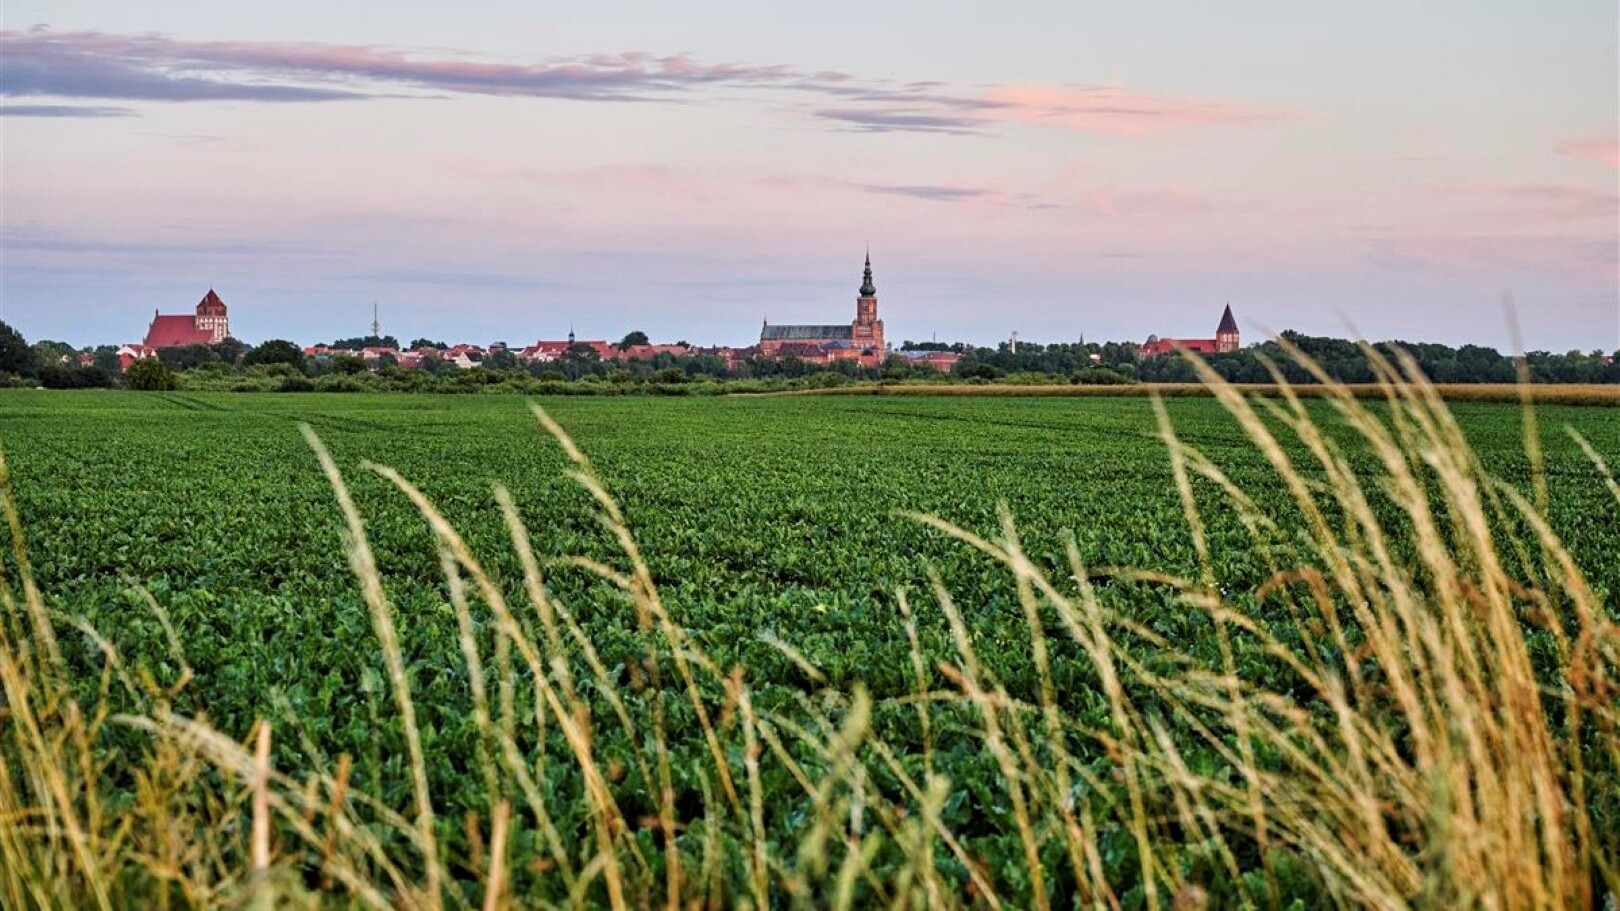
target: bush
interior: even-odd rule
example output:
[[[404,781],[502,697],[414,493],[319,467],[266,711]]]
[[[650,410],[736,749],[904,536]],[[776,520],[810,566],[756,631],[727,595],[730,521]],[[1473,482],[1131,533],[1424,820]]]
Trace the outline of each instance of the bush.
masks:
[[[307,377],[300,375],[289,375],[282,378],[277,391],[288,393],[301,392],[311,392],[315,390],[315,383]]]
[[[1093,367],[1076,373],[1073,379],[1074,383],[1080,385],[1126,385],[1135,383],[1134,379],[1115,370],[1105,367]]]
[[[57,389],[108,388],[114,385],[114,376],[94,367],[71,366],[51,364],[42,367],[38,372],[38,383],[46,388]]]
[[[154,358],[142,358],[135,361],[124,372],[125,383],[131,390],[152,391],[170,391],[178,388],[178,381],[174,373],[160,361]]]
[[[1027,371],[1010,374],[1001,379],[1000,382],[1007,385],[1032,386],[1063,384],[1068,382],[1068,378],[1040,372]]]
[[[334,374],[355,375],[367,372],[369,368],[365,361],[359,357],[347,354],[335,354],[330,357],[327,366],[327,371]]]
[[[963,361],[957,364],[956,372],[958,376],[968,380],[993,380],[1002,376],[1002,371],[993,365],[984,363],[970,363]]]
[[[362,381],[360,377],[346,374],[331,374],[321,377],[314,382],[315,391],[348,393],[365,392],[370,388],[369,384]]]

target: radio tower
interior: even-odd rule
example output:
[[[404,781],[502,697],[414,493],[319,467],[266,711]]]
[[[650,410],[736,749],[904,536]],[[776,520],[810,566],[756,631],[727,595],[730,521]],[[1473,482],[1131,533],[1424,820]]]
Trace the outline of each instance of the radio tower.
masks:
[[[378,314],[378,306],[374,301],[373,310],[373,318],[371,326],[373,338],[380,344],[381,335],[380,334],[380,324]]]

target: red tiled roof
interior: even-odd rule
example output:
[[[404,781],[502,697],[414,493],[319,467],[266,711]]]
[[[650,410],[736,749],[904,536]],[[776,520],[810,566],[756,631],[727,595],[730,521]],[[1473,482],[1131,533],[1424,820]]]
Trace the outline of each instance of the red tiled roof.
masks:
[[[167,348],[198,344],[209,344],[213,342],[213,332],[205,330],[199,330],[196,326],[194,317],[190,315],[157,315],[152,322],[143,344],[149,348]]]
[[[632,345],[620,351],[615,352],[614,356],[626,359],[646,359],[651,358],[661,353],[665,353],[677,356],[687,356],[693,353],[691,346],[667,344],[648,344],[646,345]]]
[[[1139,356],[1148,357],[1172,353],[1176,350],[1176,345],[1193,352],[1207,354],[1218,353],[1217,341],[1213,339],[1182,339],[1152,338],[1139,349]]]

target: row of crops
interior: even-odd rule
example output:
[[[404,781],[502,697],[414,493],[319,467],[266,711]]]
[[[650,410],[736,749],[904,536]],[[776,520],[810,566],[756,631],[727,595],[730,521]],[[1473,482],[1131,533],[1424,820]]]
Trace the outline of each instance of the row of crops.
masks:
[[[390,699],[387,664],[345,552],[344,517],[298,425],[311,427],[348,481],[393,611],[445,844],[468,848],[460,817],[493,813],[484,740],[439,544],[416,506],[364,460],[393,467],[441,510],[510,601],[524,600],[524,570],[492,490],[507,488],[541,558],[546,590],[578,623],[596,656],[569,647],[585,701],[597,715],[595,753],[603,768],[634,769],[642,748],[608,723],[608,697],[591,686],[622,687],[635,713],[679,676],[677,648],[650,658],[647,621],[634,600],[584,563],[626,571],[626,557],[562,452],[517,399],[17,393],[0,398],[0,440],[11,468],[33,572],[50,605],[83,620],[162,686],[192,672],[171,708],[241,738],[265,717],[279,723],[278,766],[330,768],[336,756],[351,756],[353,787],[406,814],[414,792],[405,731]],[[744,668],[753,712],[837,723],[850,706],[814,705],[819,693],[861,691],[872,705],[870,724],[908,767],[949,780],[939,819],[1015,906],[1029,903],[1030,891],[1078,888],[1029,880],[1016,809],[995,785],[996,758],[968,713],[947,709],[920,721],[912,695],[958,687],[947,666],[962,654],[962,634],[1008,697],[1035,705],[1046,687],[1077,728],[1109,725],[1096,668],[1062,644],[1059,618],[1042,615],[1055,644],[1049,670],[1035,656],[1019,587],[1001,565],[913,517],[932,514],[988,538],[1001,532],[1003,503],[1033,564],[1056,580],[1070,575],[1070,543],[1104,602],[1135,626],[1138,645],[1165,640],[1213,665],[1235,660],[1246,678],[1286,691],[1293,684],[1257,640],[1238,637],[1223,657],[1211,620],[1163,581],[1111,573],[1123,566],[1194,578],[1201,568],[1150,402],[1133,399],[848,399],[564,400],[545,405],[585,451],[625,515],[667,614],[685,631],[684,647],[722,672]],[[1562,428],[1575,426],[1599,453],[1620,453],[1620,420],[1612,408],[1540,408],[1549,515],[1601,602],[1613,608],[1620,589],[1620,518],[1589,459]],[[1314,635],[1277,606],[1250,597],[1274,572],[1238,513],[1219,504],[1214,485],[1198,479],[1203,528],[1224,594],[1252,607],[1285,642]],[[1164,404],[1181,440],[1203,452],[1263,508],[1290,515],[1274,473],[1214,400],[1186,398]],[[701,678],[701,698],[657,708],[669,740],[672,804],[691,817],[717,798],[702,709],[731,710],[724,680]],[[1488,471],[1528,491],[1533,486],[1517,408],[1461,403],[1452,408]],[[774,841],[793,844],[810,822],[790,764],[760,772],[761,822]],[[1249,845],[1232,868],[1267,875],[1229,888],[1309,898],[1317,885]],[[1105,873],[1132,902],[1148,901],[1125,829],[1103,837]],[[650,782],[622,772],[609,781],[626,819],[661,812]],[[103,651],[87,636],[64,636],[63,646],[89,698],[97,692]],[[584,792],[579,769],[556,762],[539,788],[560,797]],[[559,811],[555,825],[587,845],[591,808],[583,801]],[[561,901],[569,891],[537,863],[519,874],[533,893]],[[484,655],[498,650],[493,616],[480,601],[472,634]],[[723,894],[748,892],[747,863],[717,873]],[[1077,761],[1107,776],[1107,750],[1076,742]],[[538,829],[520,826],[513,844],[534,857],[547,853]],[[182,660],[135,582],[166,611]],[[519,737],[534,752],[564,736],[554,729]],[[954,633],[937,591],[948,592],[963,627]],[[1331,433],[1355,445],[1315,402]],[[798,755],[807,769],[833,758]],[[483,674],[526,673],[518,663]],[[957,888],[975,881],[963,862]]]

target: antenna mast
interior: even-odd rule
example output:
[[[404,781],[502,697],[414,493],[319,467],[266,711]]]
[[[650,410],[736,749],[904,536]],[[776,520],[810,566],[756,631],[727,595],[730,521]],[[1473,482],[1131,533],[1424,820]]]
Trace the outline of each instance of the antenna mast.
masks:
[[[380,330],[380,324],[378,314],[378,305],[374,301],[373,308],[373,318],[371,326],[373,338],[380,341],[381,337]]]

